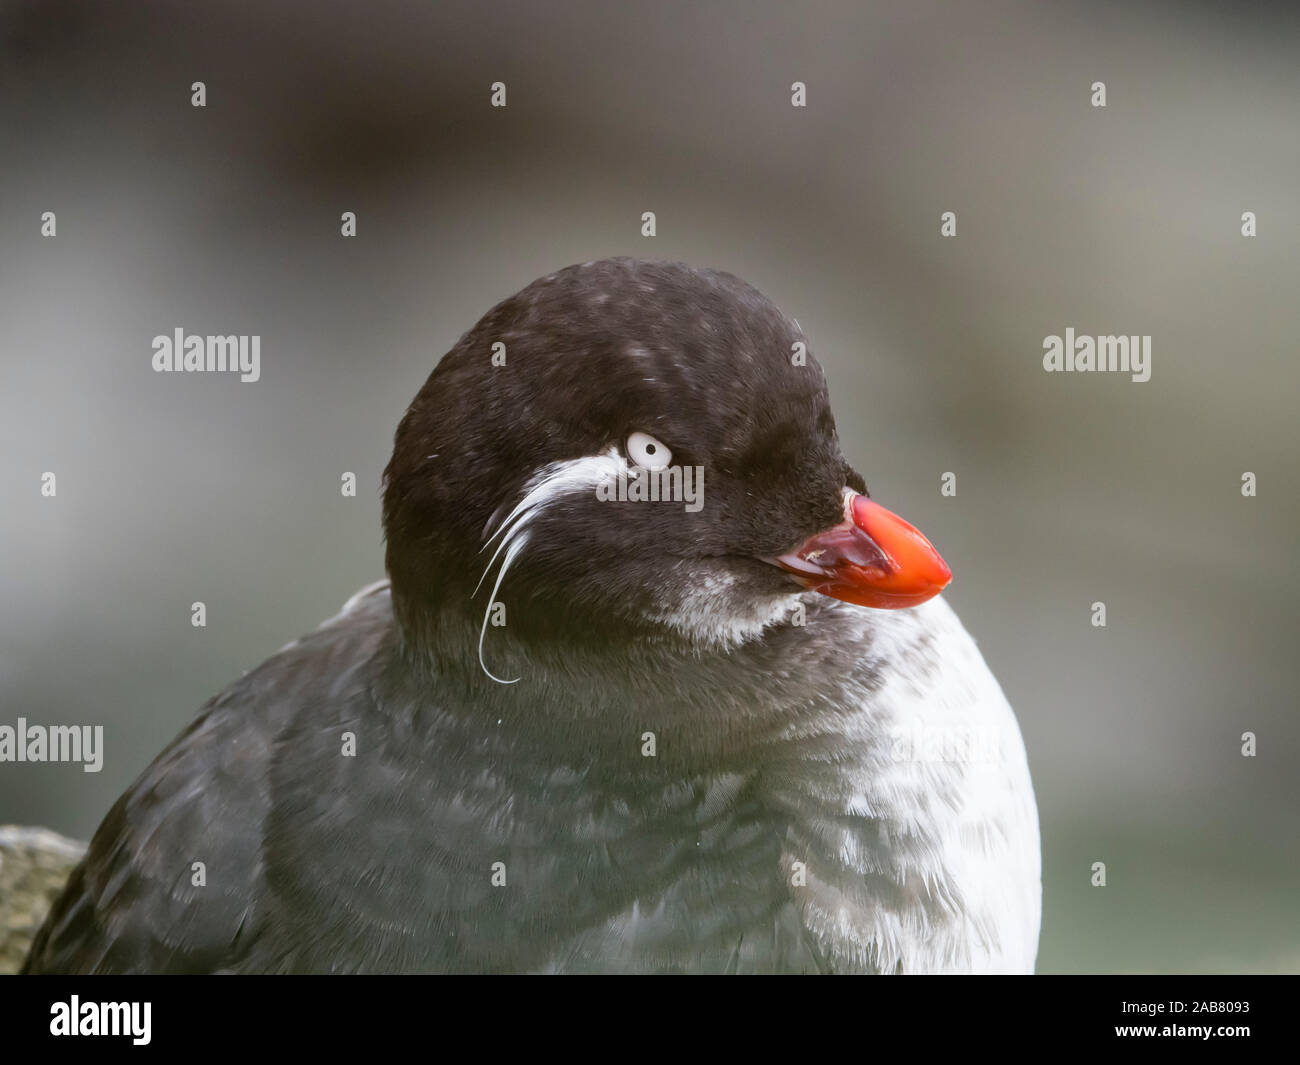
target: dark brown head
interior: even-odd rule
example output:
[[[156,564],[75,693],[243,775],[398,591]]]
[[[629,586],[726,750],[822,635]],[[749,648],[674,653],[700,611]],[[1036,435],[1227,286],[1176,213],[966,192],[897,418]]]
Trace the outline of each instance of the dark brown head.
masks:
[[[541,279],[495,307],[440,361],[401,422],[386,477],[384,516],[395,602],[408,633],[419,629],[422,616],[452,609],[484,617],[493,601],[506,604],[511,635],[525,640],[562,630],[567,638],[625,639],[668,631],[695,643],[721,646],[752,637],[783,617],[807,587],[869,605],[909,605],[901,601],[871,603],[872,581],[895,600],[931,589],[941,575],[915,552],[909,566],[925,570],[920,585],[894,564],[901,531],[866,507],[866,485],[842,457],[822,371],[798,326],[752,287],[730,274],[622,258],[576,265]],[[867,533],[868,516],[889,543],[876,543]]]

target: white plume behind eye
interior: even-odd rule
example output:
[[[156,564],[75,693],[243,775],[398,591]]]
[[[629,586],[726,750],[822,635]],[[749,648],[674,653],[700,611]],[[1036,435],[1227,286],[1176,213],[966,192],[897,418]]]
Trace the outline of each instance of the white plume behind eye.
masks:
[[[627,454],[633,464],[649,470],[660,470],[671,464],[672,453],[663,443],[646,433],[635,431],[630,434],[626,443]]]

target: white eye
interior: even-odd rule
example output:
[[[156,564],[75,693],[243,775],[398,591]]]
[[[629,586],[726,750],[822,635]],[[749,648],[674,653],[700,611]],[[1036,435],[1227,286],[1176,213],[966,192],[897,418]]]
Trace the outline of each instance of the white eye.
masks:
[[[655,438],[643,432],[632,432],[627,439],[626,446],[629,459],[636,465],[652,471],[667,467],[671,462],[671,451],[662,443]]]

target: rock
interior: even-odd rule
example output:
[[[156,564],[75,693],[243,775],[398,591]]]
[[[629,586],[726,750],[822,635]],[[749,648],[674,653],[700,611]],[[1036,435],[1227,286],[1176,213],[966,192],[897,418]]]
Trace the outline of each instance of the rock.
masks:
[[[32,940],[71,871],[83,856],[87,844],[69,839],[47,829],[7,825],[0,825],[0,974],[14,974],[20,969]]]

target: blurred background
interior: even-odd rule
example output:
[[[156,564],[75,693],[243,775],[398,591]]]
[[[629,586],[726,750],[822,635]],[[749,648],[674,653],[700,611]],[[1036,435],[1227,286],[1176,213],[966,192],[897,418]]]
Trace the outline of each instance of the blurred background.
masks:
[[[42,825],[86,839],[117,796],[211,695],[383,575],[379,483],[398,418],[441,354],[496,301],[560,265],[615,254],[677,259],[739,273],[801,322],[828,374],[845,451],[880,500],[928,531],[957,574],[949,594],[1019,713],[1040,804],[1045,844],[1041,972],[1300,971],[1296,545],[1300,303],[1300,7],[1190,3],[411,3],[265,2],[101,4],[6,0],[0,25],[0,723],[103,723],[105,767],[0,764],[0,822]],[[262,381],[151,372],[151,338],[175,330],[262,335]],[[1083,334],[1152,334],[1152,379],[1043,372],[1042,339],[1069,327]],[[357,238],[340,237],[341,212],[357,212]],[[357,499],[339,495],[343,471],[359,476]],[[492,82],[506,82],[508,107],[489,107]],[[42,472],[57,472],[58,497],[40,497]],[[641,212],[657,212],[658,236],[640,236]],[[191,82],[207,83],[207,108],[191,107]],[[791,107],[791,82],[807,83],[807,108]],[[207,628],[190,626],[193,601],[207,602]],[[1258,757],[1241,757],[1242,732],[1258,734]],[[941,212],[957,213],[957,236],[940,237]],[[42,212],[57,212],[57,238],[41,237]],[[1258,497],[1242,498],[1242,472],[1258,475]],[[1089,885],[1094,861],[1107,863],[1107,887]],[[1092,82],[1106,82],[1107,107],[1091,107]],[[1093,602],[1106,602],[1108,627],[1090,625]],[[1246,210],[1258,215],[1258,237],[1240,235]],[[957,473],[956,497],[939,495],[945,471]]]

